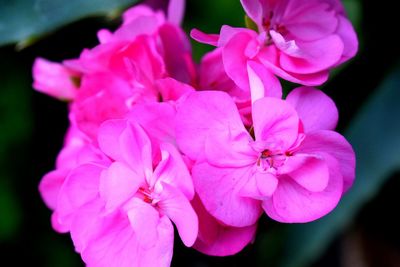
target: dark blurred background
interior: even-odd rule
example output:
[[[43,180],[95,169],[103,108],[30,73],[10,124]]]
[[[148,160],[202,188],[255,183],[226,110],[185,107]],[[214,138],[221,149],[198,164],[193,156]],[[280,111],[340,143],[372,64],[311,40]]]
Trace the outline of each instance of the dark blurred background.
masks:
[[[176,238],[172,266],[248,266],[291,267],[400,267],[400,221],[399,217],[400,163],[400,56],[397,38],[399,33],[398,12],[395,1],[368,1],[347,0],[346,6],[359,34],[360,48],[358,56],[333,74],[323,90],[335,100],[340,112],[338,131],[345,135],[354,146],[358,158],[356,183],[333,213],[318,222],[302,225],[283,225],[263,217],[260,222],[256,241],[238,255],[222,258],[206,256],[186,247]],[[45,34],[41,33],[17,43],[5,44],[0,47],[0,252],[1,266],[22,266],[28,263],[32,266],[65,267],[83,266],[80,256],[74,252],[69,235],[60,235],[53,231],[50,224],[50,212],[44,204],[38,192],[38,183],[44,174],[54,168],[55,159],[62,145],[67,123],[67,104],[38,93],[31,88],[31,68],[34,59],[39,56],[54,61],[77,57],[83,48],[97,45],[96,33],[99,28],[116,28],[120,22],[114,11],[102,16],[93,16],[62,25]],[[188,0],[184,26],[188,32],[193,26],[209,32],[218,32],[221,25],[243,26],[243,13],[239,1],[227,0]],[[10,11],[13,1],[0,1],[0,35],[13,30],[14,23],[8,24],[2,13]],[[209,47],[194,43],[195,56],[197,60]],[[15,0],[19,4],[32,1]],[[57,1],[67,6],[69,2]]]

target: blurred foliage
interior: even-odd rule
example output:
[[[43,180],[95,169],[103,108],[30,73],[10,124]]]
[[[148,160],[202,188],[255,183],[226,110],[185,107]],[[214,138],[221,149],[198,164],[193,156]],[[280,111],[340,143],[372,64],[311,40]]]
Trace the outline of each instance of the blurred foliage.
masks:
[[[71,0],[67,1],[59,0],[0,0],[0,45],[8,44],[18,42],[18,46],[22,48],[30,44],[43,35],[48,33],[67,24],[85,17],[90,16],[105,14],[113,17],[119,14],[122,9],[138,1],[136,0]]]
[[[4,63],[0,65],[0,72],[2,77],[0,91],[0,123],[1,127],[0,132],[0,241],[11,239],[17,232],[21,226],[22,212],[17,196],[15,187],[17,183],[14,176],[15,172],[13,161],[20,160],[21,165],[23,165],[25,155],[15,155],[16,149],[27,143],[31,134],[32,122],[30,110],[30,95],[29,78],[19,75],[18,66],[14,61],[9,64],[4,64],[8,58],[4,56],[1,59]]]

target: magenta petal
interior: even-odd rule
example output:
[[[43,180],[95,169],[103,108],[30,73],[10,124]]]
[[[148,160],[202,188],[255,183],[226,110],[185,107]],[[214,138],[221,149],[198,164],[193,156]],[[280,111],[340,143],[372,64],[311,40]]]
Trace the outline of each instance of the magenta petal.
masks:
[[[297,39],[308,41],[313,41],[327,36],[334,33],[336,29],[338,24],[338,20],[335,11],[322,1],[310,1],[308,5],[308,3],[295,4],[291,5],[292,9],[288,12],[285,13],[289,15],[285,17],[285,26],[290,33]]]
[[[263,7],[260,2],[259,0],[242,0],[240,1],[248,17],[249,17],[257,24],[261,24],[262,22],[263,11]]]
[[[331,35],[325,38],[310,42],[298,42],[297,44],[302,55],[291,56],[293,55],[283,53],[281,54],[280,61],[281,67],[288,72],[303,74],[316,73],[327,69],[334,66],[341,58],[343,51],[344,47],[343,42],[338,35]]]
[[[243,124],[236,106],[231,97],[227,94],[223,92],[211,91],[204,91],[200,92],[194,92],[187,97],[178,108],[178,111],[176,117],[176,137],[179,148],[190,158],[194,160],[203,154],[205,150],[205,142],[207,137],[212,130],[214,132],[220,129],[230,129],[234,134],[245,131]]]
[[[122,133],[119,140],[121,155],[127,165],[134,171],[139,175],[143,175],[147,178],[151,177],[153,171],[152,162],[152,149],[150,139],[144,131],[142,127],[137,124],[132,123],[128,122],[127,127]]]
[[[309,132],[317,130],[332,130],[336,127],[338,119],[338,111],[336,106],[332,99],[325,94],[321,91],[313,88],[305,87],[299,87],[290,92],[286,99],[286,101],[294,107],[299,115],[303,125],[305,132]]]
[[[247,69],[247,62],[249,58],[246,54],[246,52],[253,54],[257,53],[257,48],[256,44],[249,52],[247,49],[250,45],[252,41],[257,42],[253,39],[256,38],[245,31],[235,34],[227,43],[224,47],[222,53],[223,61],[225,70],[228,76],[241,88],[245,89],[249,88],[249,79]]]
[[[221,168],[215,167],[206,163],[195,164],[192,170],[193,179],[197,192],[207,211],[217,219],[227,225],[237,227],[241,227],[253,225],[258,219],[261,214],[260,202],[256,200],[246,197],[242,197],[240,194],[240,190],[250,177],[252,171],[252,167],[238,168]]]
[[[124,209],[126,210],[129,220],[131,226],[137,237],[138,242],[141,247],[145,249],[148,249],[154,246],[157,241],[157,226],[159,222],[160,216],[158,211],[150,204],[145,202],[141,199],[135,197],[125,205]]]
[[[61,189],[59,194],[57,206],[57,210],[59,214],[59,221],[63,223],[68,223],[69,220],[69,216],[82,206],[89,202],[98,196],[99,180],[101,173],[105,168],[105,167],[93,164],[83,164],[77,168],[72,171],[65,181]]]
[[[336,160],[328,157],[325,158],[329,163],[329,182],[325,190],[316,193],[309,191],[292,180],[289,177],[281,176],[278,188],[271,199],[266,199],[263,203],[263,207],[268,216],[280,222],[293,223],[303,223],[315,220],[325,215],[335,208],[342,195],[343,185],[343,179],[339,171]]]
[[[205,143],[205,156],[207,161],[211,164],[215,166],[224,167],[240,167],[247,166],[251,165],[255,163],[257,159],[257,153],[250,147],[249,143],[253,141],[251,136],[245,131],[238,133],[233,133],[227,129],[219,129],[214,131],[210,131]]]
[[[282,98],[282,88],[280,82],[276,76],[264,66],[254,61],[248,61],[247,69],[249,77],[251,96],[252,103],[261,98],[266,97],[271,97]]]
[[[105,200],[106,204],[105,210],[109,212],[113,211],[135,194],[143,183],[145,183],[144,177],[140,174],[136,173],[123,163],[118,162],[114,162],[108,169],[103,171],[101,175],[100,182],[99,190],[101,197]]]
[[[344,44],[344,49],[342,58],[339,63],[341,63],[349,59],[350,58],[354,57],[358,50],[358,39],[355,31],[351,23],[348,19],[341,15],[339,15],[339,25],[337,31],[337,33],[341,38]]]
[[[115,160],[122,160],[121,155],[121,149],[118,140],[120,136],[127,126],[127,121],[123,119],[118,119],[116,120],[108,120],[103,123],[100,127],[98,133],[98,141],[100,149],[110,157]]]
[[[161,160],[155,169],[153,175],[149,184],[150,187],[158,182],[167,183],[173,185],[185,195],[189,200],[193,198],[194,194],[193,182],[188,169],[183,160],[182,157],[175,147],[170,144],[166,143],[162,143],[160,146],[161,152]]]
[[[161,212],[167,216],[176,226],[180,236],[184,244],[189,247],[193,245],[197,237],[198,233],[198,220],[197,216],[192,207],[189,201],[183,193],[173,186],[167,183],[162,183],[163,189],[160,200],[157,204]]]
[[[280,168],[280,172],[286,174],[300,185],[309,191],[314,192],[318,192],[322,191],[327,187],[329,180],[329,172],[328,167],[325,162],[324,158],[313,155],[297,154],[288,158],[284,166]]]
[[[275,191],[278,185],[278,179],[273,175],[268,173],[264,173],[256,172],[254,175],[259,193],[264,197],[268,197],[272,195]]]
[[[192,29],[190,33],[190,36],[195,40],[201,43],[208,44],[213,46],[217,46],[218,42],[219,36],[218,34],[208,34],[204,33],[197,29]]]
[[[227,256],[236,254],[240,251],[249,243],[254,239],[256,231],[257,224],[246,227],[240,227],[240,228],[225,226],[220,223],[206,211],[206,210],[198,197],[195,197],[192,203],[193,207],[194,207],[199,218],[199,235],[193,247],[197,250],[208,255],[215,256]]]
[[[191,49],[189,40],[181,28],[175,26],[170,24],[165,24],[159,28],[158,33],[161,39],[162,44],[163,56],[165,63],[169,76],[180,81],[188,84],[192,82],[196,75],[195,71],[195,67],[191,57]]]
[[[355,154],[351,146],[344,137],[337,133],[332,131],[316,131],[318,132],[308,133],[305,138],[301,145],[299,152],[300,153],[318,154],[322,152],[326,153],[334,157],[339,163],[340,171],[343,176],[343,187],[345,192],[350,188],[353,183],[355,176]]]
[[[185,0],[169,0],[168,9],[168,21],[174,24],[179,25],[180,25],[183,20],[185,8]]]
[[[73,100],[77,92],[77,88],[74,84],[72,78],[75,77],[79,77],[78,73],[72,71],[61,64],[52,62],[41,58],[37,58],[34,63],[33,68],[33,74],[34,80],[33,87],[38,91],[59,99],[62,100]]]
[[[138,104],[133,106],[131,110],[126,117],[133,122],[139,123],[149,136],[152,142],[152,147],[158,147],[159,143],[164,142],[175,143],[175,132],[174,123],[176,114],[176,110],[174,106],[170,103],[166,102],[153,102],[155,103]]]
[[[277,146],[283,149],[287,149],[294,143],[297,138],[298,132],[299,119],[297,114],[293,107],[292,107],[284,101],[280,99],[270,98],[263,98],[254,102],[252,116],[253,114],[254,131],[256,140],[271,145]]]
[[[49,208],[53,210],[56,209],[57,205],[57,201],[59,192],[64,181],[69,171],[67,170],[55,170],[48,173],[44,176],[40,182],[39,186],[39,190],[42,197],[44,201]]]
[[[141,247],[137,236],[125,214],[121,213],[117,213],[104,219],[102,226],[82,253],[83,258],[88,267],[129,267],[133,266],[144,267],[169,267],[171,262],[173,245],[173,227],[170,221],[165,217],[161,217],[156,229],[158,238],[153,247],[146,249]]]
[[[289,81],[300,84],[308,86],[315,86],[323,84],[328,78],[329,72],[326,70],[321,71],[316,73],[300,74],[296,72],[288,72],[277,66],[278,62],[271,61],[269,54],[269,49],[264,49],[260,51],[258,58],[263,65],[270,69],[273,73],[282,78]]]

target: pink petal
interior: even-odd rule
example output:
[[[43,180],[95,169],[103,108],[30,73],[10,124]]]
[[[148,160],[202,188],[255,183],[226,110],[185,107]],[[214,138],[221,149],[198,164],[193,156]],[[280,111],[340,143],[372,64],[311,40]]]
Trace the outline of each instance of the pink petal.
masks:
[[[197,159],[205,150],[205,142],[208,135],[209,131],[215,131],[228,128],[234,133],[246,131],[245,130],[235,104],[229,95],[223,92],[211,91],[204,91],[200,92],[194,92],[187,97],[178,108],[178,111],[176,117],[176,133],[177,143],[180,149],[191,159]]]
[[[215,167],[206,163],[195,164],[192,170],[193,179],[197,192],[207,211],[218,220],[229,226],[242,227],[253,225],[258,219],[261,213],[260,202],[256,200],[247,197],[243,197],[238,193],[250,177],[252,167],[242,168],[221,168]]]
[[[314,192],[320,192],[324,190],[327,186],[329,181],[329,172],[328,167],[325,162],[324,158],[313,155],[297,154],[288,158],[284,166],[280,168],[279,173],[286,174],[300,185],[309,191]]]
[[[286,99],[286,101],[294,107],[299,115],[303,125],[305,132],[309,132],[317,130],[332,130],[336,127],[338,119],[338,111],[336,106],[332,99],[325,94],[321,91],[313,88],[305,87],[299,87],[290,92]]]
[[[225,70],[228,76],[241,88],[245,89],[249,88],[249,77],[247,71],[247,62],[249,58],[246,54],[246,52],[253,54],[257,53],[257,47],[254,43],[256,43],[255,37],[247,33],[247,31],[243,31],[235,34],[227,43],[224,47],[222,53],[223,61]],[[254,44],[254,47],[250,45]],[[250,47],[249,50],[246,48]]]
[[[250,17],[256,24],[261,24],[262,20],[263,12],[263,7],[260,2],[261,1],[255,0],[242,0],[240,1],[246,13],[246,15]]]
[[[59,221],[64,224],[68,224],[71,215],[78,209],[98,196],[99,190],[99,180],[101,173],[106,167],[98,165],[92,164],[83,164],[77,168],[72,171],[65,181],[59,193],[57,209],[59,216]]]
[[[116,120],[108,120],[103,123],[99,129],[98,134],[98,141],[100,149],[110,157],[115,160],[122,160],[121,155],[121,148],[118,141],[119,138],[127,126],[127,121],[124,119],[118,119]]]
[[[249,143],[253,141],[251,136],[245,131],[238,133],[232,133],[229,128],[225,129],[211,130],[210,131],[205,143],[205,159],[211,164],[215,166],[222,167],[242,167],[252,165],[256,162],[258,156],[250,146]]]
[[[336,12],[325,3],[321,1],[317,1],[306,3],[300,1],[296,4],[292,3],[291,7],[293,7],[290,11],[286,10],[287,15],[284,20],[284,24],[288,31],[297,39],[308,41],[313,41],[327,36],[336,30],[338,23]]]
[[[310,42],[297,42],[297,46],[299,47],[300,55],[296,55],[286,54],[286,52],[282,53],[280,59],[280,65],[285,71],[290,72],[302,74],[306,74],[319,72],[327,69],[334,66],[341,58],[343,52],[344,46],[342,41],[338,35],[331,35],[325,38]]]
[[[302,143],[300,148],[299,153],[303,153],[318,154],[322,152],[326,153],[334,157],[338,161],[341,174],[343,177],[343,187],[345,192],[350,188],[353,183],[355,176],[355,154],[351,146],[344,137],[337,133],[332,131],[316,131],[318,132],[308,133],[306,137]]]
[[[140,246],[144,249],[149,249],[153,247],[156,243],[158,238],[157,228],[160,219],[160,215],[156,208],[150,204],[145,202],[141,199],[134,197],[124,208],[127,213],[131,227],[137,237],[137,241]]]
[[[101,175],[99,189],[100,196],[105,200],[106,204],[105,208],[107,212],[113,211],[119,207],[136,193],[141,185],[145,183],[144,178],[141,173],[136,173],[132,170],[125,164],[120,162],[113,162],[109,168],[103,171]]]
[[[168,74],[173,78],[180,81],[188,84],[194,82],[196,74],[195,66],[191,56],[191,48],[189,40],[183,30],[178,27],[174,25],[169,24],[165,24],[159,28],[158,33],[162,43],[163,52],[163,56]],[[184,1],[182,0],[174,0],[177,1]]]
[[[146,249],[141,247],[138,238],[125,214],[119,213],[105,219],[102,226],[82,253],[83,258],[88,267],[129,267],[133,266],[144,267],[166,267],[170,266],[173,250],[173,227],[170,221],[165,217],[161,217],[156,230],[158,238],[153,247]]]
[[[61,100],[73,100],[77,92],[77,86],[73,82],[72,78],[79,78],[79,74],[65,67],[61,64],[52,62],[41,58],[37,58],[34,63],[33,68],[33,74],[34,80],[33,87],[38,91],[51,96],[57,98]]]
[[[39,187],[39,191],[44,201],[49,208],[53,210],[56,209],[57,205],[57,201],[60,189],[64,182],[69,172],[69,170],[55,170],[48,173],[44,176],[40,182]]]
[[[87,246],[91,240],[102,227],[103,225],[103,216],[102,212],[104,207],[104,202],[102,202],[100,198],[95,198],[95,199],[87,203],[76,210],[75,215],[72,221],[70,229],[71,235],[75,248],[76,252],[82,252]]]
[[[352,24],[351,23],[348,19],[341,15],[339,15],[339,23],[338,28],[336,33],[340,36],[344,44],[344,49],[343,53],[342,58],[338,64],[339,64],[353,57],[354,57],[358,50],[358,39],[355,31]]]
[[[213,46],[217,46],[218,42],[219,36],[218,34],[207,34],[197,29],[192,29],[190,33],[190,36],[195,40],[201,43],[208,44]]]
[[[256,171],[246,184],[241,188],[240,193],[241,196],[260,200],[264,200],[265,198],[270,197],[274,193],[276,189],[278,184],[278,180],[275,175],[268,173],[261,173]]]
[[[157,102],[149,103],[134,105],[131,110],[126,117],[131,121],[139,124],[145,130],[149,137],[152,143],[152,147],[158,147],[161,142],[175,143],[175,132],[174,123],[176,114],[176,110],[172,104],[167,102],[163,103]]]
[[[182,83],[177,81],[177,80],[170,78],[164,78],[166,79],[161,79],[156,81],[155,83],[161,95],[163,101],[176,101],[180,99],[181,97],[186,95],[194,91],[195,91],[195,89],[187,84]]]
[[[150,186],[155,184],[157,182],[167,183],[172,185],[183,193],[188,200],[192,199],[194,195],[194,191],[192,179],[188,169],[185,164],[180,154],[175,147],[170,144],[166,143],[162,143],[160,146],[162,157],[160,162],[155,169]]]
[[[271,59],[271,51],[273,48],[269,47],[266,49],[262,49],[259,53],[257,59],[265,66],[269,69],[276,75],[286,80],[296,83],[308,86],[315,86],[320,85],[325,82],[328,78],[329,74],[327,70],[324,70],[316,73],[300,74],[296,72],[289,72],[283,69],[279,66],[280,62],[275,62],[277,57],[276,52],[273,52],[272,55],[274,55],[273,59]]]
[[[197,216],[192,207],[189,201],[183,193],[177,188],[167,183],[162,182],[163,190],[161,196],[161,200],[157,203],[160,209],[160,211],[173,221],[176,226],[180,236],[184,244],[189,247],[193,245],[197,237],[198,233],[198,220]]]
[[[119,138],[119,143],[120,147],[121,155],[127,165],[135,172],[140,176],[141,175],[147,178],[151,177],[153,171],[152,162],[152,149],[150,139],[144,131],[142,127],[137,124],[132,123],[128,121],[127,127],[122,133]]]
[[[262,65],[254,61],[248,61],[247,65],[247,69],[249,77],[250,88],[251,94],[251,98],[253,105],[256,100],[265,97],[271,97],[282,98],[282,88],[280,83],[276,76],[272,74],[269,70]]]
[[[179,25],[182,23],[184,15],[185,9],[185,0],[169,0],[168,9],[168,21],[174,24]]]
[[[336,160],[328,156],[326,157],[329,167],[329,182],[324,191],[318,192],[311,192],[299,185],[288,177],[281,176],[278,188],[271,199],[264,200],[263,207],[268,216],[277,221],[289,223],[303,223],[312,221],[318,219],[331,211],[338,203],[342,194],[343,186],[343,179],[340,173]]]
[[[254,239],[257,226],[256,224],[246,227],[242,227],[240,228],[225,226],[221,224],[207,212],[197,195],[192,203],[193,207],[194,207],[199,218],[199,235],[194,245],[194,248],[199,251],[208,255],[215,256],[227,256],[236,254],[240,251],[249,243]]]
[[[268,146],[277,146],[281,149],[289,148],[297,139],[298,131],[299,119],[295,110],[291,106],[280,99],[270,98],[263,98],[256,101],[253,106],[253,113],[254,132],[256,140],[264,143]]]

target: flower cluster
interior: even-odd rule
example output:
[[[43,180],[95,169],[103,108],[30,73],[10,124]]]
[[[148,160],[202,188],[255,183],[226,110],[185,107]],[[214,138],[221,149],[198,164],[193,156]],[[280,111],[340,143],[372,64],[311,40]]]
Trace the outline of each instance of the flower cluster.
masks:
[[[143,3],[124,12],[122,25],[114,32],[103,29],[98,32],[99,45],[81,52],[80,58],[57,63],[38,58],[33,67],[34,89],[69,103],[69,127],[62,150],[58,156],[55,169],[44,176],[39,189],[46,204],[53,210],[52,225],[58,232],[70,232],[76,251],[80,253],[87,266],[170,266],[173,250],[174,224],[183,243],[208,255],[223,256],[236,254],[254,239],[258,220],[263,213],[275,220],[286,223],[311,222],[331,212],[354,181],[355,157],[351,145],[334,130],[338,119],[338,111],[333,101],[321,91],[310,86],[320,85],[327,80],[330,70],[354,56],[357,50],[357,38],[339,0],[240,0],[246,12],[246,28],[222,27],[220,34],[207,34],[195,29],[190,35],[198,41],[216,46],[214,50],[204,56],[198,66],[192,60],[189,39],[180,27],[184,6],[184,0],[170,0],[167,8],[153,8]],[[301,85],[284,98],[279,78]]]

